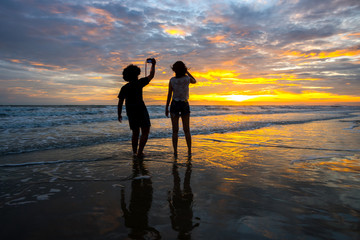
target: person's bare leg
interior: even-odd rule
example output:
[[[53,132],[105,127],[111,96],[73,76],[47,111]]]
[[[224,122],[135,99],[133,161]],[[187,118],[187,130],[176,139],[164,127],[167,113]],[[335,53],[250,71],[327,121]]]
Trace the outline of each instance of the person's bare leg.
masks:
[[[177,151],[178,139],[179,123],[179,116],[175,115],[176,114],[171,114],[172,128],[172,138],[174,153],[175,156],[177,156]]]
[[[143,150],[147,142],[150,130],[150,127],[142,127],[141,130],[141,134],[140,138],[139,147],[137,155],[138,157],[142,157],[143,155]]]
[[[132,146],[133,154],[136,155],[137,153],[138,141],[139,137],[139,133],[140,131],[138,127],[137,129],[133,129],[132,132]]]
[[[181,117],[182,118],[183,128],[185,136],[188,149],[188,154],[191,155],[191,149],[192,145],[191,141],[190,124],[190,114],[188,114]]]

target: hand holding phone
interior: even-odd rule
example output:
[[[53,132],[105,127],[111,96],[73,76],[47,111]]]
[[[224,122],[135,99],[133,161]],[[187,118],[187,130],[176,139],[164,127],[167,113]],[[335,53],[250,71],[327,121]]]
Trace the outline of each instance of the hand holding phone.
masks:
[[[146,63],[149,63],[156,64],[156,60],[153,58],[148,58],[146,61]]]

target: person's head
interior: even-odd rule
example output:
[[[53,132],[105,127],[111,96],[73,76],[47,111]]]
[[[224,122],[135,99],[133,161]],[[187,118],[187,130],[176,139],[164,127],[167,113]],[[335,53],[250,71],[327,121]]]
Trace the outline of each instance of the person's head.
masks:
[[[176,77],[180,77],[185,76],[186,72],[187,72],[187,68],[185,64],[181,61],[176,61],[178,62],[175,62],[171,68],[172,68],[172,69],[175,73]]]
[[[139,67],[135,65],[131,64],[130,65],[126,67],[123,71],[123,79],[128,82],[135,80],[138,80],[138,76],[140,75],[141,71]]]

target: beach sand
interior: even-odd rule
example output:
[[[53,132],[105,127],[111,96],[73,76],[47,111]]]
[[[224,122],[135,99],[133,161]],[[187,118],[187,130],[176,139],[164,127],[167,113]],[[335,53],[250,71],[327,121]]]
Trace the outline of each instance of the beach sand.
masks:
[[[0,171],[0,239],[137,239],[141,237],[145,239],[210,239],[360,239],[360,139],[359,128],[350,126],[351,119],[335,120],[272,126],[254,130],[193,136],[193,156],[187,157],[184,136],[179,137],[179,158],[174,158],[170,138],[149,139],[145,150],[146,156],[141,162],[132,158],[130,142],[107,143],[93,146],[43,151],[2,157]]]

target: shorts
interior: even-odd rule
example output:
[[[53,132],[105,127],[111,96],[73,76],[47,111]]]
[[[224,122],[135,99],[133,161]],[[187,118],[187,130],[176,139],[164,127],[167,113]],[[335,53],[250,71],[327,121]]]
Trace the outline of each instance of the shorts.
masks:
[[[149,114],[146,107],[145,106],[140,108],[135,108],[127,107],[126,110],[130,128],[132,130],[138,129],[142,127],[149,127],[151,126]]]
[[[189,114],[190,114],[190,107],[188,101],[177,101],[173,100],[171,103],[170,109],[170,113],[173,114],[175,114],[177,116],[183,116]]]

